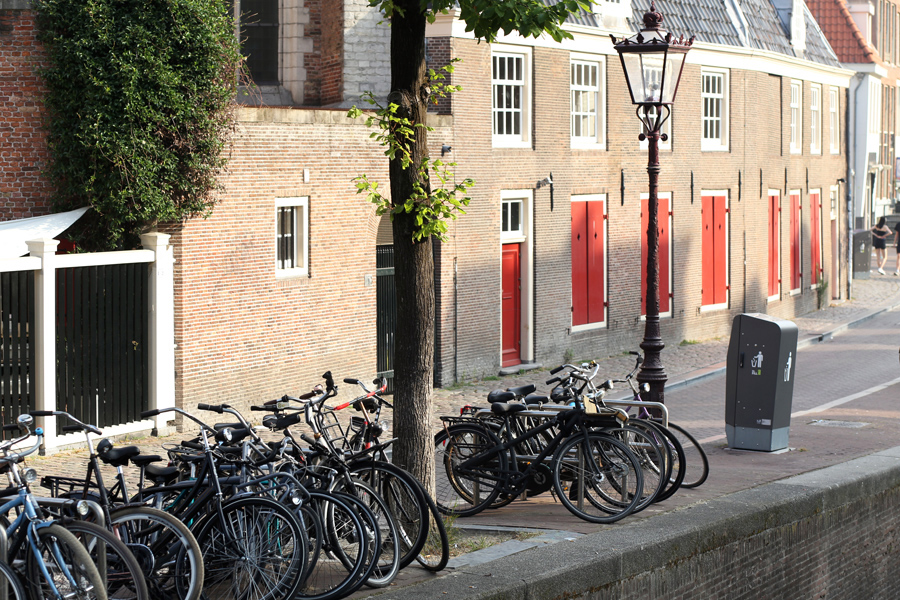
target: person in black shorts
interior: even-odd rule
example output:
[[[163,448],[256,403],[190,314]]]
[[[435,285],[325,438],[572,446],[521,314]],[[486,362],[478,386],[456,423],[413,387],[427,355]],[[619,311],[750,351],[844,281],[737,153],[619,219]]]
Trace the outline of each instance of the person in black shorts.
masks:
[[[897,254],[896,261],[894,276],[900,276],[900,224],[898,224],[894,232],[895,241]]]
[[[877,271],[880,275],[885,275],[883,268],[887,258],[886,243],[887,237],[891,234],[891,230],[885,224],[886,220],[885,217],[880,217],[875,227],[871,230],[873,235],[873,247],[876,252],[876,258],[878,266]]]

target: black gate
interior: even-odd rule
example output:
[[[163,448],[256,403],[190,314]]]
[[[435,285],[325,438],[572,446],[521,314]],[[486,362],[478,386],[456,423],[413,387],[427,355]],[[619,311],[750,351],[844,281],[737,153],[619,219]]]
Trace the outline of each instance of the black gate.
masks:
[[[393,245],[378,245],[376,249],[376,303],[377,317],[376,321],[377,341],[377,375],[386,377],[388,381],[387,392],[393,392],[393,377],[394,339],[396,323],[396,294],[394,276]]]
[[[30,376],[35,359],[35,345],[31,343],[30,336],[34,330],[34,271],[18,271],[16,272],[0,273],[0,423],[5,424],[14,422],[19,415],[33,409],[33,382]]]
[[[140,412],[149,408],[148,374],[149,370],[149,313],[148,264],[143,263],[59,269],[56,274],[57,296],[57,406],[83,421],[102,427],[127,423],[140,420]]]

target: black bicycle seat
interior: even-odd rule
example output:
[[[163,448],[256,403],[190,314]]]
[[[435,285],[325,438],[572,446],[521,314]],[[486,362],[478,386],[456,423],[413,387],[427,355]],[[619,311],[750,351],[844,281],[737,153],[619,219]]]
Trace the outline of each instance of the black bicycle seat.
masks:
[[[495,415],[510,414],[520,412],[525,410],[528,408],[523,404],[498,403],[491,404],[491,410]]]
[[[494,390],[489,393],[487,398],[489,402],[494,403],[503,402],[507,402],[516,398],[514,392],[503,390]]]
[[[525,404],[542,404],[550,402],[549,396],[540,394],[528,394],[524,399]]]
[[[517,397],[525,396],[532,393],[536,391],[536,387],[533,383],[521,386],[512,388],[508,388],[508,391],[512,393]]]
[[[112,448],[100,454],[99,457],[104,463],[116,467],[127,465],[130,459],[140,454],[140,449],[135,446],[125,446],[127,447],[116,448]]]

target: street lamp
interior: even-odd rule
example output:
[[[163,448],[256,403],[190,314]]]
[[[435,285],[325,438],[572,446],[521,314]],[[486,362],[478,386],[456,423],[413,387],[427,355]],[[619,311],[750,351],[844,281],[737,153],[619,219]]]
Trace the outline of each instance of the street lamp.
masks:
[[[658,213],[659,139],[666,140],[668,136],[660,133],[662,125],[669,117],[683,70],[686,54],[693,44],[694,39],[675,38],[670,32],[660,28],[664,16],[655,10],[655,2],[651,2],[650,10],[644,15],[644,29],[632,37],[619,40],[611,36],[615,49],[619,54],[633,104],[637,105],[636,113],[644,128],[638,139],[648,141],[648,164],[649,184],[646,279],[646,317],[644,337],[640,345],[645,358],[637,377],[640,384],[649,384],[649,401],[664,402],[664,388],[667,378],[661,361],[661,352],[664,347],[661,337],[659,319],[659,244]]]

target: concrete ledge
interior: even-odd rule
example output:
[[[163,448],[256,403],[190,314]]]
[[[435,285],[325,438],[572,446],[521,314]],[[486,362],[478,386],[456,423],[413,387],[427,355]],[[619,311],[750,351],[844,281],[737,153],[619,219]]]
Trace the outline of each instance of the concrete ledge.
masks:
[[[464,568],[441,578],[400,590],[387,590],[376,597],[394,600],[416,600],[445,597],[470,600],[529,600],[583,597],[629,579],[678,567],[707,553],[780,528],[790,527],[832,512],[837,514],[853,505],[864,505],[884,494],[900,491],[900,446],[873,455],[725,496],[721,498],[659,515],[647,520],[614,524],[597,533],[508,556],[489,563]]]
[[[0,0],[0,10],[29,10],[33,8],[31,0]]]

